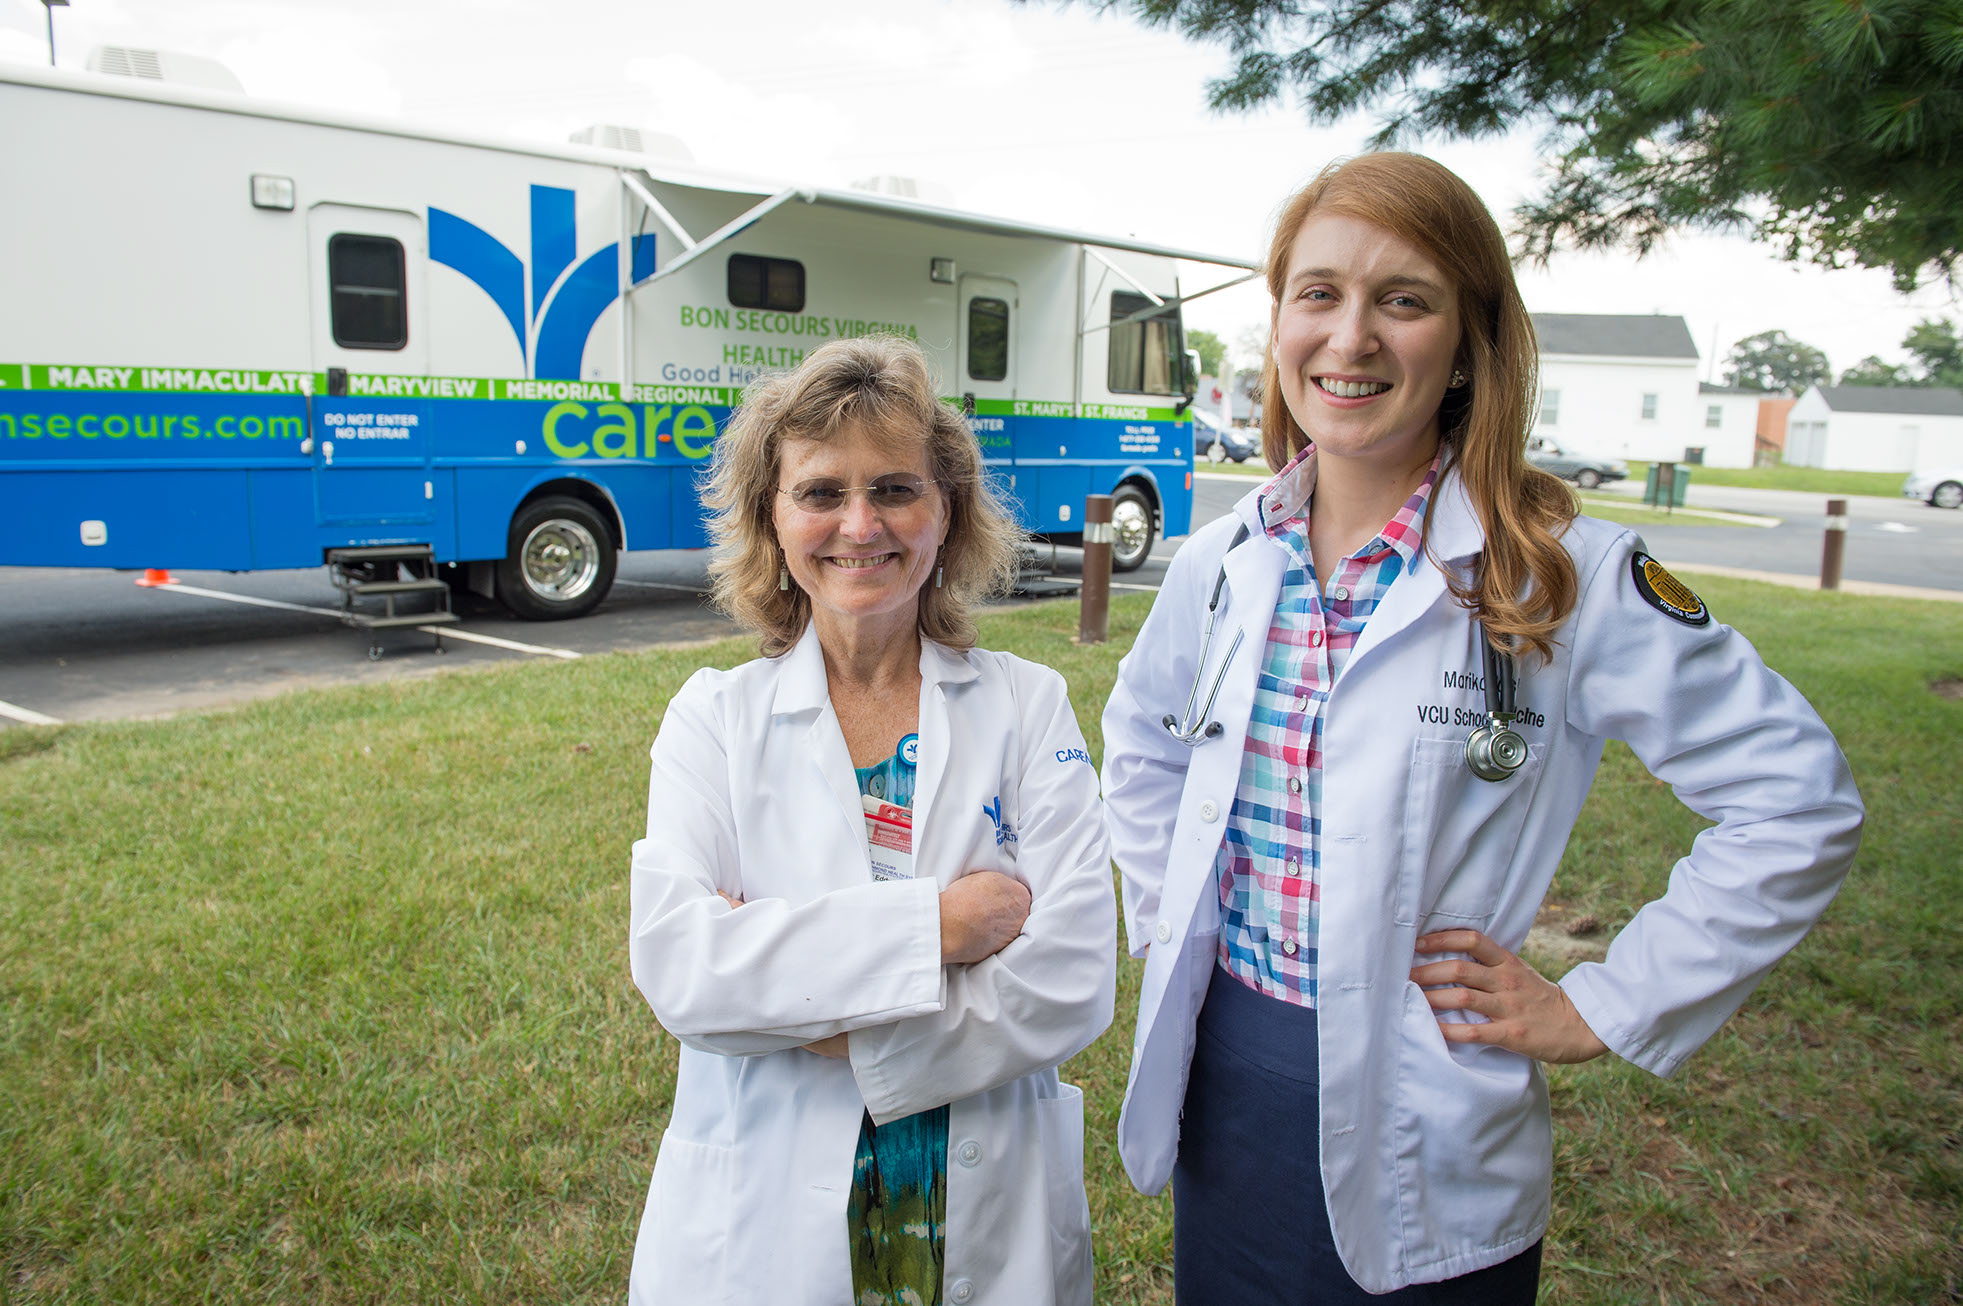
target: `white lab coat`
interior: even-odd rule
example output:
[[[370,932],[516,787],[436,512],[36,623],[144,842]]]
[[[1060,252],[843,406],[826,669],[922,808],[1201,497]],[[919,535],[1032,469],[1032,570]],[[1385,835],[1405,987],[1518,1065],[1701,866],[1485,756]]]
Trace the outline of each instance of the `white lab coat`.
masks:
[[[630,944],[632,976],[662,1024],[683,1043],[671,1119],[662,1139],[631,1269],[630,1302],[672,1306],[759,1302],[843,1306],[852,1299],[845,1208],[863,1110],[878,1124],[951,1102],[944,1287],[952,1306],[1088,1304],[1092,1287],[1088,1213],[1082,1178],[1082,1095],[1054,1070],[1109,1026],[1115,987],[1115,910],[1096,779],[1060,675],[1007,654],[923,644],[913,880],[876,883],[871,877],[861,800],[811,629],[782,657],[694,675],[670,703],[654,745],[647,837],[633,847]],[[981,869],[1022,879],[1034,898],[1021,938],[973,966],[942,966],[937,895],[952,880]],[[850,1030],[850,1062],[803,1051],[802,1044]],[[747,900],[734,910],[716,896],[718,889]]]
[[[1551,1155],[1548,1095],[1539,1063],[1501,1048],[1446,1043],[1421,990],[1408,979],[1417,936],[1440,928],[1475,927],[1516,952],[1525,941],[1609,738],[1619,738],[1692,809],[1714,820],[1671,871],[1667,892],[1641,909],[1614,939],[1603,962],[1578,966],[1561,982],[1582,1016],[1616,1054],[1666,1077],[1709,1037],[1825,909],[1852,862],[1863,811],[1844,758],[1828,730],[1794,687],[1766,668],[1745,637],[1718,622],[1694,629],[1646,604],[1631,584],[1632,531],[1583,517],[1566,534],[1581,592],[1550,664],[1519,658],[1518,698],[1530,759],[1512,780],[1486,783],[1467,770],[1463,743],[1485,706],[1478,626],[1450,595],[1437,564],[1468,568],[1483,537],[1457,475],[1438,484],[1422,555],[1374,610],[1325,704],[1318,982],[1322,1170],[1336,1245],[1351,1276],[1372,1293],[1464,1274],[1510,1258],[1540,1239],[1548,1221]],[[1104,787],[1133,955],[1147,956],[1131,1074],[1119,1130],[1122,1159],[1139,1189],[1156,1194],[1171,1176],[1197,1015],[1215,960],[1220,918],[1213,866],[1235,795],[1255,684],[1287,557],[1258,524],[1257,490],[1180,550],[1106,706]],[[1223,734],[1189,751],[1159,724],[1185,704],[1196,671],[1205,609],[1224,556],[1227,581],[1208,667],[1208,680],[1238,630],[1245,635],[1212,713]],[[1240,521],[1251,538],[1226,552]]]

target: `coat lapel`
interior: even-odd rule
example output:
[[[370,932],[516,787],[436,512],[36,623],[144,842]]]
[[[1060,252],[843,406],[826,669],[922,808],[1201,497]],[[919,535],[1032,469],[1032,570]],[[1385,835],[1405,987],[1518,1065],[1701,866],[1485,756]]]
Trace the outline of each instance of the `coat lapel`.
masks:
[[[802,737],[801,748],[846,824],[852,841],[865,853],[866,843],[864,812],[856,782],[856,773],[830,698],[823,656],[814,625],[808,625],[798,643],[784,656],[772,709],[775,716],[809,715],[810,722]]]
[[[918,710],[920,747],[913,805],[914,853],[916,872],[927,866],[922,853],[929,817],[949,770],[952,757],[953,710],[949,701],[949,687],[975,680],[979,674],[965,655],[923,639],[920,660],[921,684]]]
[[[1446,576],[1441,567],[1463,567],[1480,552],[1484,539],[1462,481],[1455,472],[1446,471],[1435,488],[1431,512],[1423,542],[1410,571],[1392,584],[1368,619],[1348,662],[1352,666],[1370,656],[1374,648],[1393,638],[1447,595]]]

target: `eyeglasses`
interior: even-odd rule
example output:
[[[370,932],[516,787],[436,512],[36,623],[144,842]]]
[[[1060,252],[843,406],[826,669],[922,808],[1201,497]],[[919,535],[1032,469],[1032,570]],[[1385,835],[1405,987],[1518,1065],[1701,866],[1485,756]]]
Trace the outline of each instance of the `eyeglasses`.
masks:
[[[844,508],[852,491],[863,492],[875,513],[903,509],[916,504],[937,481],[908,474],[891,474],[879,477],[869,486],[844,486],[833,480],[817,479],[804,482],[779,492],[788,496],[798,509],[816,515],[835,513]]]

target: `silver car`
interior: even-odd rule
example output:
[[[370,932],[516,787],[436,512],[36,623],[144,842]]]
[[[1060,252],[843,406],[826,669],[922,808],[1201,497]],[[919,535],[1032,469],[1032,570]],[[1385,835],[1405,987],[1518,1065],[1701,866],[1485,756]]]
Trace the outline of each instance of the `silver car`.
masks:
[[[1537,436],[1530,439],[1527,449],[1527,460],[1535,466],[1574,483],[1584,489],[1593,489],[1605,482],[1627,478],[1628,472],[1627,462],[1620,459],[1606,458],[1564,447],[1552,438]]]
[[[1902,496],[1924,501],[1930,505],[1953,510],[1963,506],[1963,468],[1950,467],[1924,470],[1911,473],[1903,483]]]

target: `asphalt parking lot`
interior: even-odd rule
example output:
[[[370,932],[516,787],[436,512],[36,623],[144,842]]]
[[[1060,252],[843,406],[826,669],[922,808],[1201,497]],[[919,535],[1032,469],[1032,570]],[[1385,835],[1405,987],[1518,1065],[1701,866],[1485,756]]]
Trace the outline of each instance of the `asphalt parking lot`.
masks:
[[[734,631],[707,603],[707,554],[696,552],[625,554],[612,594],[593,614],[575,621],[539,623],[516,620],[498,604],[466,594],[458,602],[461,624],[445,628],[441,656],[432,635],[413,629],[384,633],[384,657],[370,661],[368,635],[339,621],[339,596],[323,568],[252,573],[181,572],[174,587],[143,588],[131,572],[0,567],[0,729],[26,724],[142,718],[217,707],[302,688],[418,677],[524,659],[573,659],[607,652],[716,639]],[[1823,496],[1692,486],[1691,505],[1758,514],[1772,523],[1766,529],[1742,529],[1695,522],[1644,528],[1650,547],[1667,565],[1716,565],[1750,576],[1782,576],[1803,585],[1819,568]],[[1852,500],[1845,573],[1850,583],[1905,584],[1963,594],[1963,515],[1897,499]],[[1219,517],[1256,482],[1246,477],[1202,472],[1196,482],[1194,522]],[[1143,569],[1114,579],[1114,591],[1155,590],[1182,539],[1159,541]],[[1074,601],[1082,554],[1072,549],[1049,550],[1055,584],[1045,587]]]

